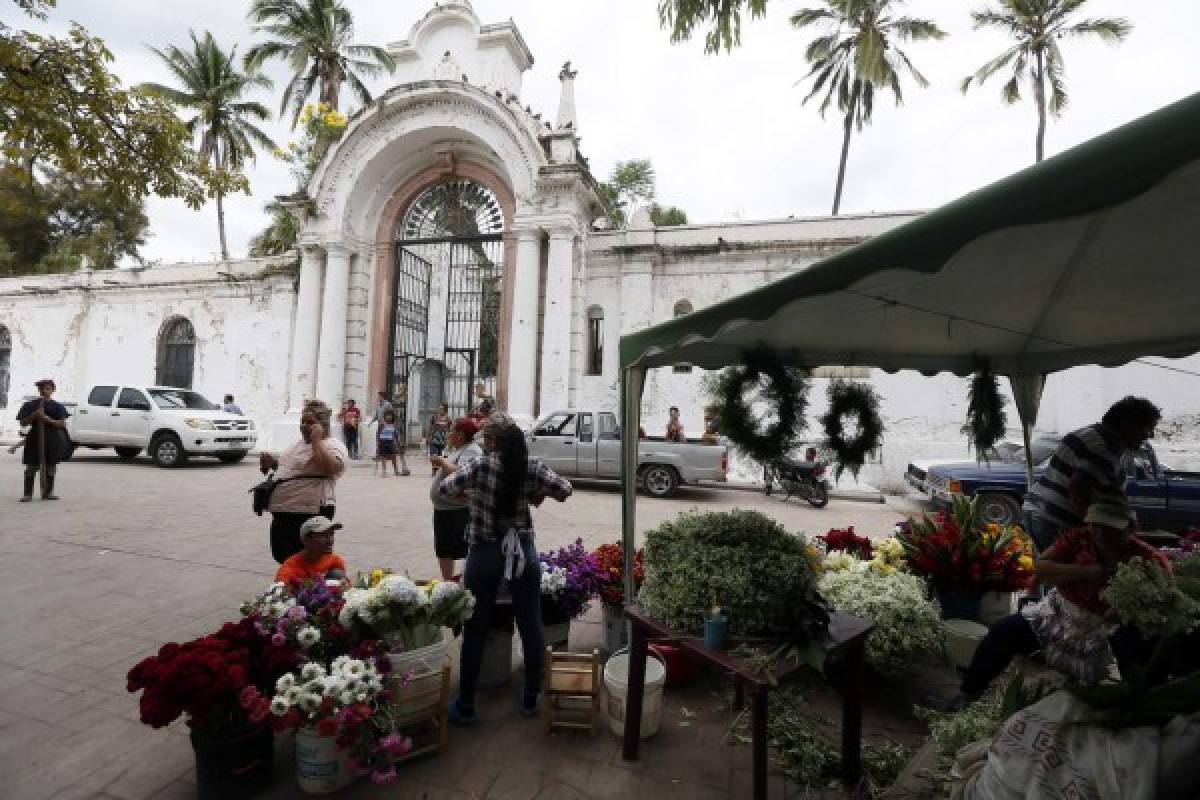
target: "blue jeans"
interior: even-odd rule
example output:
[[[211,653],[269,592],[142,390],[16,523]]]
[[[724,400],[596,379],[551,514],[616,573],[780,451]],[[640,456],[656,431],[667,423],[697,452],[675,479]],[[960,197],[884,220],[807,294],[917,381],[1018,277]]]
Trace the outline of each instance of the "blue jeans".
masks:
[[[476,603],[472,617],[464,624],[460,668],[459,707],[466,711],[474,710],[477,682],[482,662],[484,646],[490,626],[497,593],[503,576],[504,564],[500,543],[496,541],[472,544],[466,560],[463,583],[474,595]],[[541,567],[532,537],[521,537],[521,544],[525,557],[524,572],[510,583],[515,622],[522,642],[525,675],[524,690],[527,698],[534,698],[541,690],[544,644],[541,614]]]
[[[1031,511],[1024,511],[1026,529],[1033,540],[1039,553],[1049,548],[1057,539],[1063,529],[1061,525],[1038,515]]]

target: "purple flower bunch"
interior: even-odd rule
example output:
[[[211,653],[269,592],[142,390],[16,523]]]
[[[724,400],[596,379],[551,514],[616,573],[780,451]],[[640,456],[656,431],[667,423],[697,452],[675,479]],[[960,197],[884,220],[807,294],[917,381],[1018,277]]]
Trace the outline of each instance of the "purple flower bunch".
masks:
[[[553,592],[543,591],[543,617],[566,621],[579,616],[587,610],[589,599],[598,595],[603,582],[603,576],[594,555],[585,549],[581,539],[577,539],[574,543],[554,551],[539,554],[544,573],[552,570],[562,575],[561,585],[555,585]],[[548,584],[544,579],[543,586]]]

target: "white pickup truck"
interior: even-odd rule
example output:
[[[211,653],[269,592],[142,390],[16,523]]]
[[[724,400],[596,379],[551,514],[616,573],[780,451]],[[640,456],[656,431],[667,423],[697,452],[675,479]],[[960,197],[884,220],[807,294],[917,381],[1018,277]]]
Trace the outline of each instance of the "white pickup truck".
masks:
[[[181,466],[189,456],[212,456],[227,464],[241,461],[258,441],[253,421],[245,417],[226,413],[199,393],[181,388],[108,385],[97,385],[92,388],[86,400],[78,404],[68,421],[67,431],[73,446],[85,446],[94,449],[113,447],[120,458],[132,461],[144,448],[159,467]]]
[[[620,431],[616,413],[600,411],[563,410],[546,415],[536,422],[528,435],[529,453],[563,476],[594,479],[619,479],[621,475]],[[727,446],[691,440],[685,443],[669,442],[659,436],[640,440],[638,476],[641,487],[648,495],[666,497],[674,494],[680,485],[710,481],[723,482],[727,480],[728,461]]]

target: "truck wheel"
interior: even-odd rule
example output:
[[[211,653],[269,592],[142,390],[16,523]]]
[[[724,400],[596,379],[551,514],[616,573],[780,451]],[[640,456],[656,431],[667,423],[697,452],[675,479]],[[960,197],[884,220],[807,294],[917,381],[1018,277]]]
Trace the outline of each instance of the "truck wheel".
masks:
[[[642,487],[647,494],[654,497],[669,497],[675,493],[679,484],[679,478],[673,467],[662,465],[651,465],[642,470]]]
[[[977,512],[981,523],[994,523],[1002,526],[1017,523],[1020,518],[1020,506],[1014,498],[1002,493],[987,492],[978,495]]]
[[[155,438],[150,447],[150,455],[156,465],[163,468],[170,468],[180,466],[186,462],[187,456],[178,437],[174,434],[167,433]]]
[[[120,447],[115,447],[116,454],[122,461],[132,461],[140,453],[142,448],[138,447],[130,447],[122,446]]]
[[[247,455],[249,451],[234,451],[236,452],[222,453],[217,456],[220,461],[227,464],[237,463],[243,460]]]

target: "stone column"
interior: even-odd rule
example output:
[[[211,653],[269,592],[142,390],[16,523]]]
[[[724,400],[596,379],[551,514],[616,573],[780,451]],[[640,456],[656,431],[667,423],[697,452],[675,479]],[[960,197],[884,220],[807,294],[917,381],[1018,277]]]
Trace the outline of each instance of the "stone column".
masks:
[[[568,228],[551,231],[549,242],[543,344],[541,359],[541,384],[540,409],[543,414],[568,407],[570,379],[571,316],[575,311],[572,306],[572,276],[574,265],[575,233]]]
[[[318,247],[306,246],[302,250],[300,273],[292,347],[291,382],[289,406],[292,411],[299,411],[306,399],[316,396],[317,353],[321,321],[321,299],[324,254]]]
[[[316,385],[316,397],[333,408],[337,408],[342,398],[346,355],[347,311],[349,296],[349,268],[350,252],[343,244],[335,243],[326,246],[327,255]]]
[[[536,380],[538,304],[539,295],[540,233],[537,229],[521,229],[516,232],[517,246],[513,274],[511,323],[509,333],[507,412],[518,420],[533,420]]]

